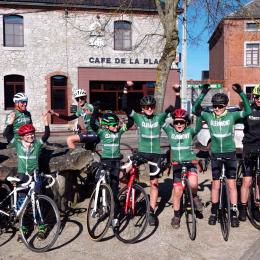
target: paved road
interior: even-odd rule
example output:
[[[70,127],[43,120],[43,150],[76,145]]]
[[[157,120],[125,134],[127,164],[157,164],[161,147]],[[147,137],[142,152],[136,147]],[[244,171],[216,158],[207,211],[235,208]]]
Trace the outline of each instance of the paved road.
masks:
[[[260,259],[260,232],[254,228],[248,221],[241,224],[240,228],[235,229],[231,229],[229,241],[225,242],[222,238],[219,225],[213,226],[208,226],[207,221],[209,214],[209,206],[204,208],[203,218],[197,220],[197,236],[195,241],[191,241],[188,236],[184,222],[179,230],[173,230],[170,225],[170,220],[172,216],[173,212],[170,201],[171,191],[171,178],[165,177],[160,180],[159,217],[159,226],[154,228],[148,227],[146,232],[138,243],[131,245],[123,244],[114,237],[110,229],[105,241],[101,242],[94,242],[89,239],[86,227],[86,212],[75,214],[69,217],[62,232],[52,250],[48,252],[40,254],[33,253],[26,249],[24,245],[16,242],[16,235],[0,248],[0,259],[52,259],[58,260],[65,259],[123,259],[167,259],[224,259]],[[210,173],[200,174],[200,189],[199,194],[207,206],[210,198]],[[11,237],[10,233],[0,237],[0,245]],[[83,211],[87,209],[88,200],[78,206]]]

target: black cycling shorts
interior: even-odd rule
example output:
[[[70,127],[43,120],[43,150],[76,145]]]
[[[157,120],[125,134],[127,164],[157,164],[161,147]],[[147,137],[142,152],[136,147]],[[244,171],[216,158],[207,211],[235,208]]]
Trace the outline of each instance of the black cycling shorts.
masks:
[[[158,164],[158,167],[160,167],[160,161],[161,155],[159,154],[152,153],[148,153],[138,152],[137,155],[139,155],[148,161],[153,162]],[[157,170],[156,166],[150,165],[149,164],[149,169],[150,173],[152,173],[156,171]],[[150,174],[150,180],[154,179],[159,178],[159,172],[157,175],[151,176]]]
[[[243,156],[245,168],[245,171],[243,171],[243,177],[251,177],[253,176],[254,168],[256,164],[255,158],[250,155],[250,153],[257,150],[257,148],[255,147],[248,146],[244,145],[243,150]]]
[[[229,160],[225,161],[225,165],[226,169],[225,176],[226,174],[227,179],[236,179],[237,161],[235,152],[230,152],[232,153],[227,153],[211,154],[211,160],[212,176],[213,180],[219,180],[219,179],[221,175],[222,168],[222,164],[221,161],[217,160],[217,158],[229,158]]]
[[[173,178],[173,183],[176,183],[181,182],[181,178],[182,166],[183,165],[180,164],[172,166]],[[195,165],[192,163],[188,164],[186,164],[187,170],[188,172],[193,173],[197,175],[197,170],[196,165]]]
[[[99,138],[95,132],[89,132],[85,133],[81,133],[79,134],[80,142],[83,143],[87,143],[85,144],[92,143],[98,143],[100,141]]]

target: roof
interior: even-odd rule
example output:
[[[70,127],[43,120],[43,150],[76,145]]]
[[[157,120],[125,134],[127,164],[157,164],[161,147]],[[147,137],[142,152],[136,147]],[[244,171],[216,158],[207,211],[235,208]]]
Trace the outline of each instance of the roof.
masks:
[[[145,11],[156,11],[156,6],[154,0],[64,0],[66,1],[58,0],[40,0],[28,1],[14,0],[16,1],[8,0],[0,1],[0,5],[24,6],[39,7],[67,7],[65,8],[73,7],[94,9],[119,9],[117,8],[125,9]]]

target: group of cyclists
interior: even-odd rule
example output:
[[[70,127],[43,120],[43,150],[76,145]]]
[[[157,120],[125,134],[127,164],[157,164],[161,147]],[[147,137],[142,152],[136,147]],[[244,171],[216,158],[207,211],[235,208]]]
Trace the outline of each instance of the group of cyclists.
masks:
[[[67,144],[70,149],[75,149],[77,143],[91,144],[101,142],[101,160],[111,166],[111,184],[116,204],[120,183],[120,167],[122,156],[120,150],[120,137],[135,124],[138,131],[138,154],[148,161],[159,164],[161,155],[160,144],[161,129],[165,131],[169,140],[171,161],[180,163],[172,166],[173,178],[173,190],[172,194],[173,210],[173,216],[170,223],[174,229],[179,228],[181,216],[180,201],[183,191],[181,180],[181,163],[189,161],[188,168],[189,173],[188,177],[191,186],[194,203],[197,211],[202,211],[203,205],[197,193],[198,187],[198,180],[197,167],[192,162],[196,157],[192,149],[193,138],[202,127],[202,120],[206,120],[211,136],[211,146],[210,150],[212,174],[211,202],[212,200],[211,213],[208,221],[208,225],[215,225],[217,220],[221,167],[217,159],[223,157],[228,159],[226,163],[226,175],[230,192],[231,214],[231,227],[239,227],[239,221],[246,221],[246,212],[250,186],[252,182],[252,164],[248,157],[249,151],[260,149],[260,85],[255,86],[253,90],[253,100],[251,105],[239,84],[233,84],[232,89],[242,98],[244,110],[237,112],[231,112],[227,110],[229,99],[225,93],[217,93],[212,96],[212,101],[213,112],[203,112],[200,104],[210,89],[208,84],[201,85],[202,90],[193,107],[193,112],[196,116],[196,125],[192,128],[189,114],[181,107],[180,94],[180,87],[176,86],[173,88],[176,95],[175,106],[169,106],[163,113],[155,114],[156,102],[154,96],[144,96],[140,101],[141,113],[134,111],[127,102],[127,90],[135,83],[127,81],[123,90],[122,107],[127,116],[127,123],[121,123],[118,116],[111,111],[102,113],[99,101],[92,105],[87,102],[87,93],[82,89],[77,89],[74,93],[74,98],[78,105],[77,111],[69,116],[60,114],[50,110],[43,115],[45,131],[41,139],[37,140],[35,136],[35,131],[30,113],[27,109],[28,99],[24,93],[18,93],[13,96],[14,110],[7,115],[5,124],[4,135],[9,143],[16,148],[18,160],[18,175],[22,182],[26,181],[25,173],[32,173],[39,172],[38,160],[43,143],[47,141],[50,134],[48,114],[70,121],[82,117],[87,131],[72,135],[67,138]],[[238,119],[243,119],[244,123],[243,156],[246,164],[241,191],[241,203],[238,209],[238,198],[236,180],[236,172],[237,164],[234,137],[234,125]],[[159,174],[154,175],[155,166],[150,165],[150,210],[149,223],[152,227],[157,221],[156,211],[158,195],[158,184]],[[256,209],[254,217],[260,221],[260,212]],[[172,117],[172,121],[165,120]],[[116,218],[113,223],[117,224]]]

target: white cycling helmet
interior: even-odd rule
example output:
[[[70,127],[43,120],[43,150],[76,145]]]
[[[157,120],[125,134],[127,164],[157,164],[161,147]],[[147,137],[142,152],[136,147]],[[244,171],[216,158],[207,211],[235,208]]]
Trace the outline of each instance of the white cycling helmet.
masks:
[[[79,97],[83,97],[88,95],[87,94],[85,90],[83,89],[78,89],[74,91],[74,95],[73,93],[75,99]]]
[[[24,93],[18,92],[20,93],[16,93],[13,98],[13,102],[16,103],[16,102],[20,102],[25,101],[23,102],[28,102],[28,98]]]

